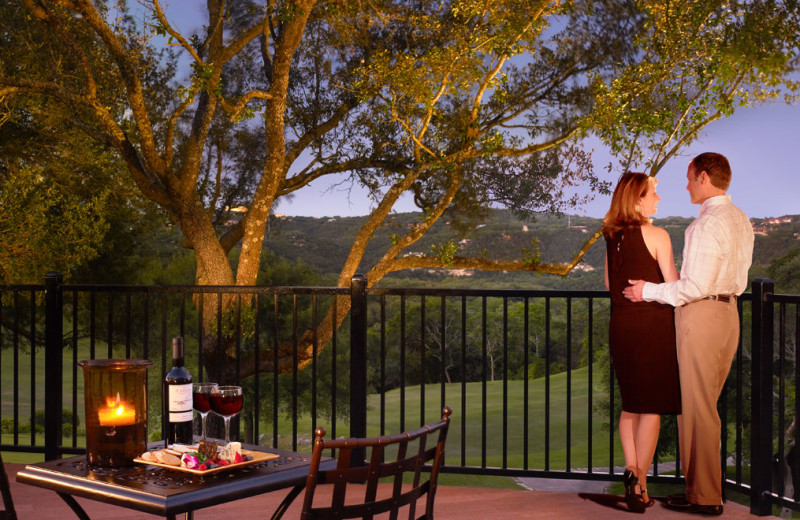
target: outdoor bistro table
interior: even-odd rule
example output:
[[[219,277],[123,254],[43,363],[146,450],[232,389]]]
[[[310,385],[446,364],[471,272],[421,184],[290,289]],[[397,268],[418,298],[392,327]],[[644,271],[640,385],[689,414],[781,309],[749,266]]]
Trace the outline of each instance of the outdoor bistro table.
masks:
[[[85,455],[29,465],[17,473],[18,482],[55,491],[82,520],[89,520],[88,516],[74,497],[82,497],[170,518],[183,513],[190,519],[193,511],[208,507],[281,489],[292,488],[273,515],[273,519],[280,518],[291,503],[304,488],[310,464],[311,455],[246,444],[247,449],[279,454],[278,458],[203,476],[142,464],[120,468],[93,468],[88,465]],[[326,457],[320,469],[331,469],[336,466],[334,460]],[[155,449],[163,447],[163,441],[150,446]]]

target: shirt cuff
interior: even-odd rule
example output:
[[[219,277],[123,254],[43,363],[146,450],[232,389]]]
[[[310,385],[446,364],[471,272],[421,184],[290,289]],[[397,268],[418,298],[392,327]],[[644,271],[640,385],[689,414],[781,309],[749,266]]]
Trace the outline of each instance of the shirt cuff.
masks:
[[[643,300],[648,301],[652,301],[656,300],[659,292],[658,289],[660,284],[656,284],[649,282],[645,282],[642,291],[642,296]]]

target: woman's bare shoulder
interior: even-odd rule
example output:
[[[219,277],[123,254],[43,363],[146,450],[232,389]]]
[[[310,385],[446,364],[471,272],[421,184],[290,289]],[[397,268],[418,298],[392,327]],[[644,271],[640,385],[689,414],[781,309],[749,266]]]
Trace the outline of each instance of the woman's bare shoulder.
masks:
[[[651,224],[642,225],[642,236],[644,241],[651,253],[655,258],[657,250],[661,250],[665,248],[671,248],[671,240],[667,231]]]
[[[650,238],[658,240],[670,240],[668,232],[664,229],[656,226],[652,224],[645,224],[641,226],[642,234]]]

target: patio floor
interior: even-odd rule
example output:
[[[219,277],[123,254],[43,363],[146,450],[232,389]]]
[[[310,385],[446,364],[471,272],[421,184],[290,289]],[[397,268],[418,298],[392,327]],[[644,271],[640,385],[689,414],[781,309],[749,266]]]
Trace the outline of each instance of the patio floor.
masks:
[[[602,520],[623,518],[627,515],[638,516],[627,512],[621,496],[604,493],[596,482],[562,481],[526,479],[526,484],[535,490],[512,490],[440,486],[437,494],[435,511],[437,520],[549,519],[553,518]],[[8,463],[6,467],[11,483],[11,490],[19,520],[61,520],[75,518],[74,512],[53,492],[16,482],[16,472],[25,465]],[[254,518],[267,518],[283,498],[285,492],[275,492],[197,511],[193,514],[196,520],[230,518],[244,520]],[[120,520],[158,517],[89,500],[78,499],[92,520]],[[667,509],[658,502],[645,513],[649,519],[689,519],[694,517]],[[748,507],[728,501],[725,505],[723,519],[753,519]],[[298,519],[302,496],[293,503],[284,519]],[[326,486],[322,486],[320,492],[325,492]]]

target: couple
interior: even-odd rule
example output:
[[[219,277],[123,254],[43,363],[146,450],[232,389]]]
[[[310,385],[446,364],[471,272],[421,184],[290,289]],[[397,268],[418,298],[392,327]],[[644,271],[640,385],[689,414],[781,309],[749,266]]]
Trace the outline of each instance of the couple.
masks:
[[[619,429],[625,462],[625,498],[630,510],[641,513],[654,503],[646,491],[646,477],[657,445],[661,414],[678,414],[680,456],[686,481],[686,493],[667,497],[666,506],[683,512],[722,515],[722,484],[720,450],[721,425],[716,406],[737,348],[739,333],[737,298],[745,289],[755,239],[750,221],[726,194],[732,174],[726,157],[715,153],[703,153],[691,160],[687,173],[687,187],[693,204],[701,204],[698,218],[686,229],[681,274],[677,276],[670,239],[666,231],[653,226],[649,217],[655,214],[660,198],[656,192],[656,179],[641,173],[625,172],[614,192],[610,208],[602,225],[606,241],[605,284],[611,293],[610,349],[623,403]]]

